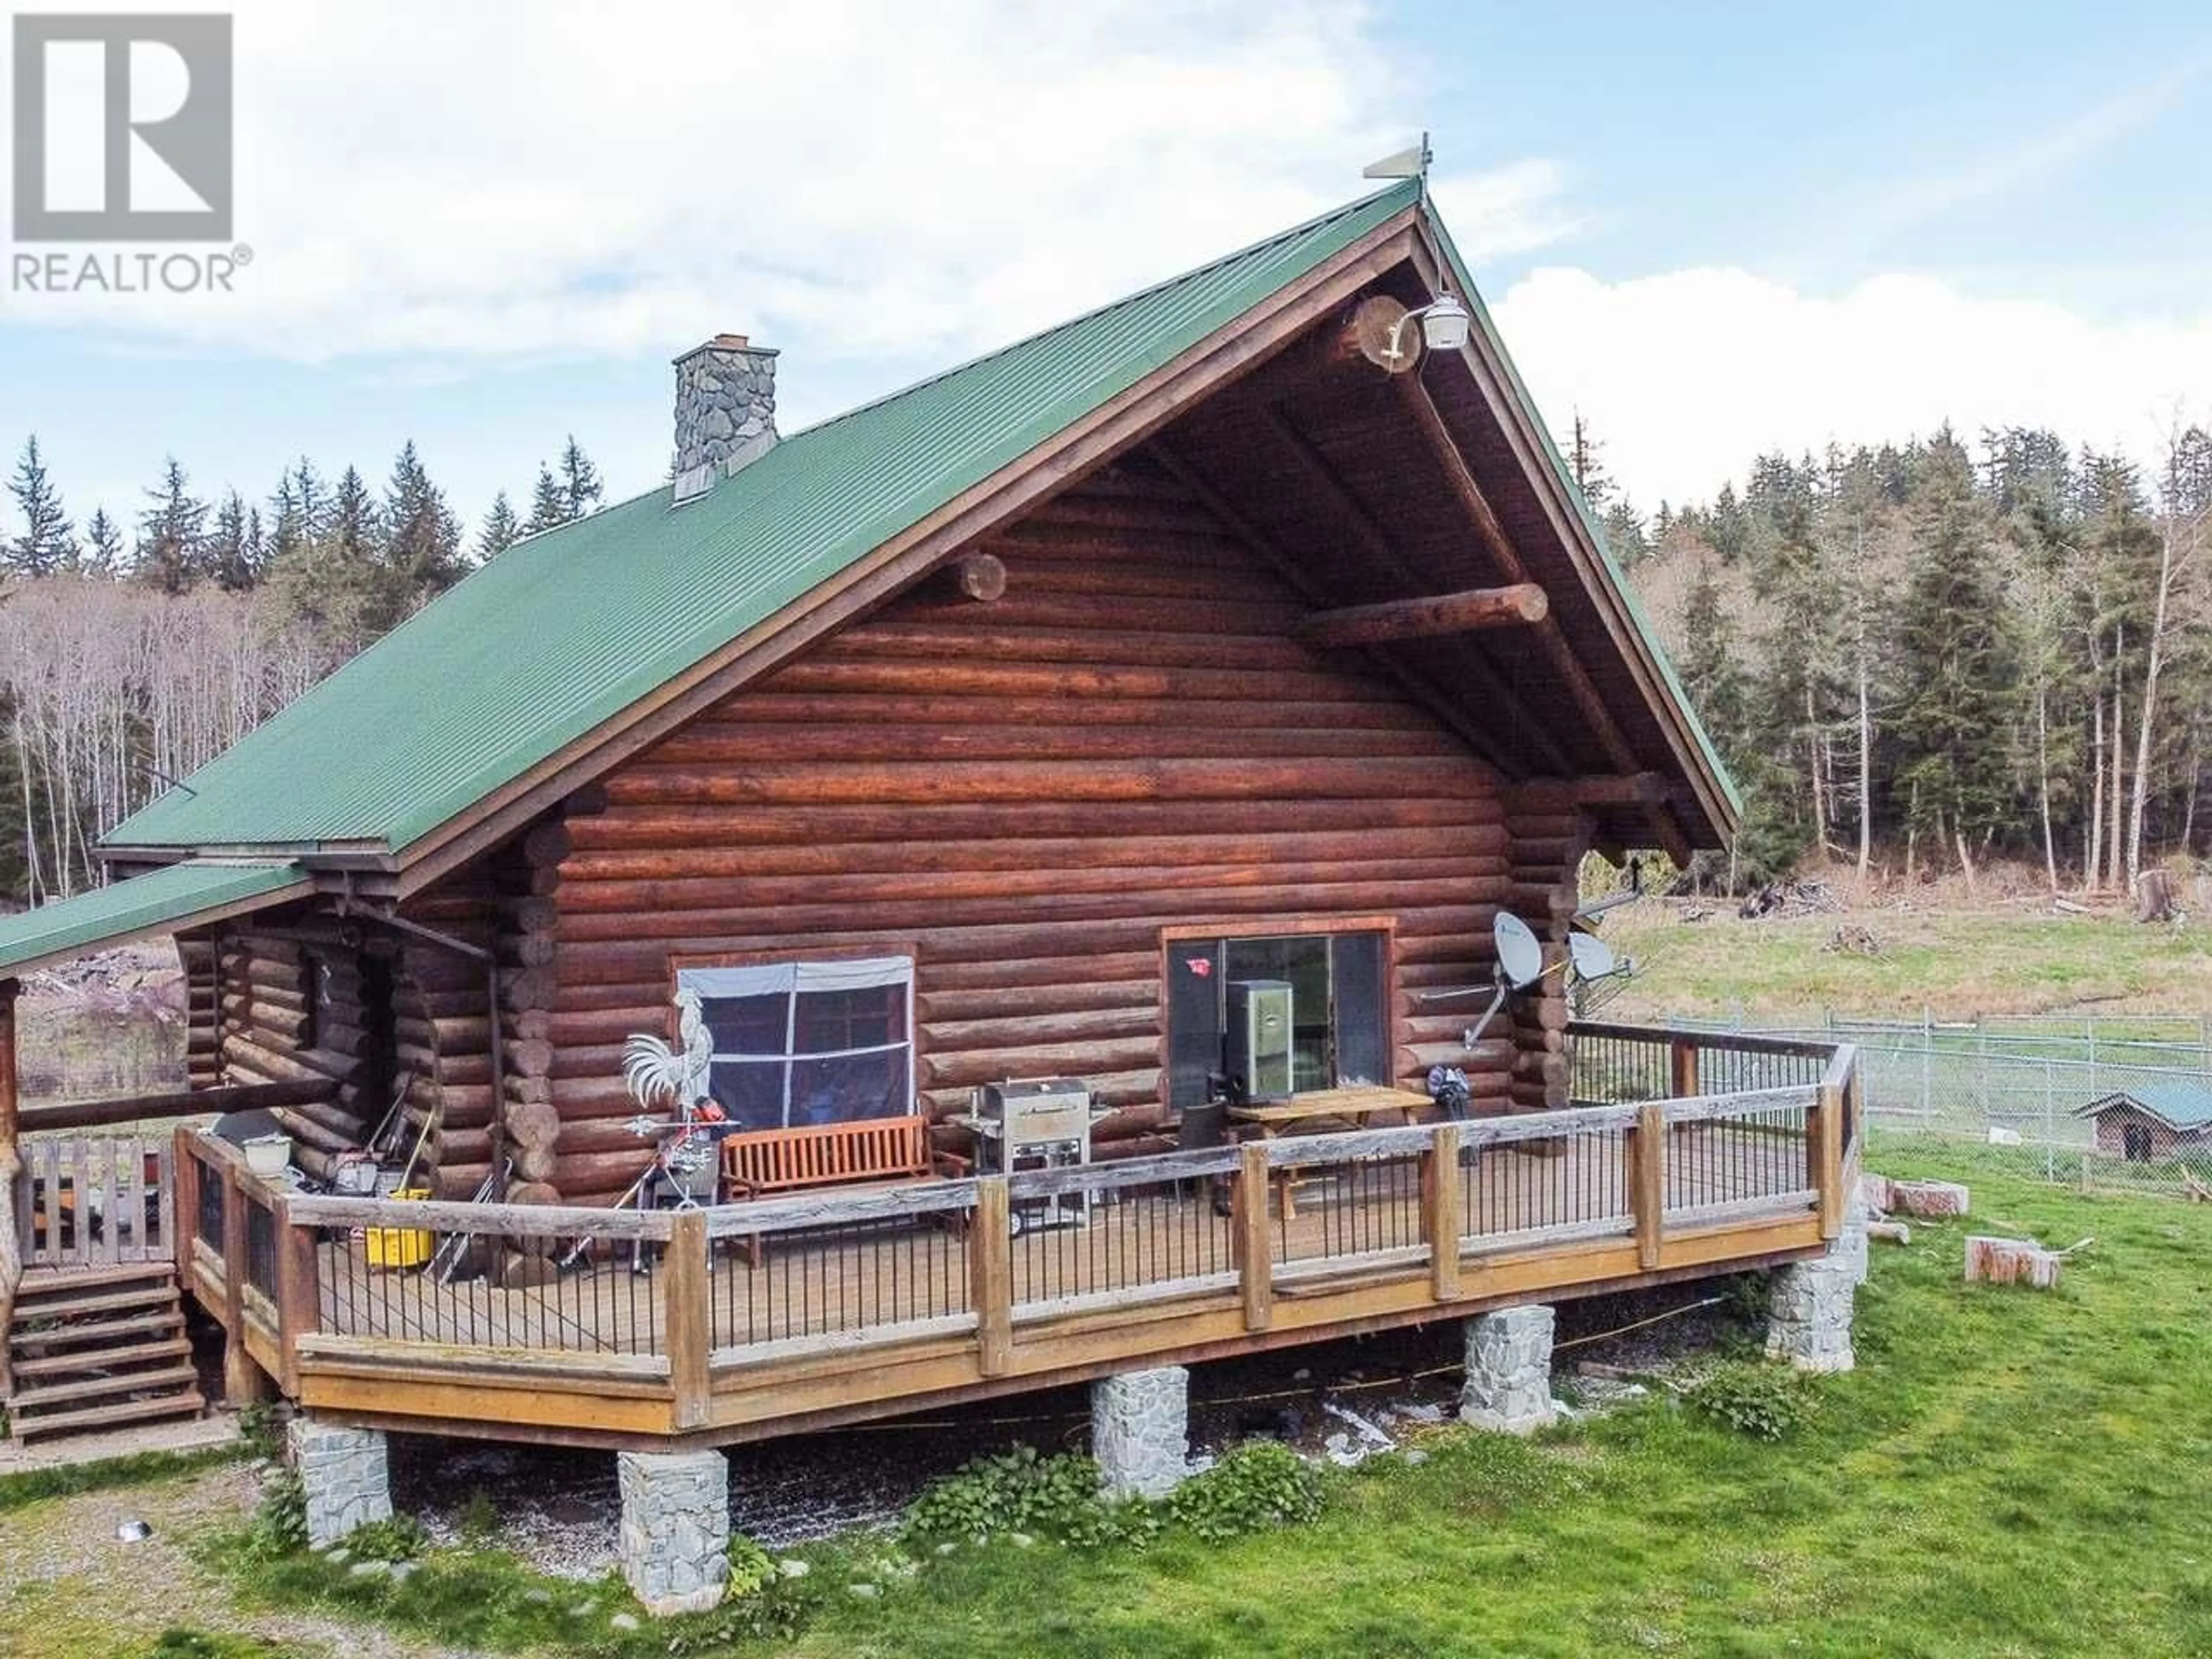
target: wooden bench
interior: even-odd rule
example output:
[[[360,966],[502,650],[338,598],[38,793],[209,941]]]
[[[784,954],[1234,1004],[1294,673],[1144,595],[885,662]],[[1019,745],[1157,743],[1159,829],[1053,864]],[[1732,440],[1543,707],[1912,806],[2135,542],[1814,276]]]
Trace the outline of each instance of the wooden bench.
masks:
[[[737,1202],[823,1188],[879,1188],[904,1184],[937,1174],[927,1116],[919,1114],[802,1127],[741,1132],[724,1138],[720,1146],[726,1200]],[[757,1268],[763,1255],[759,1234],[748,1237],[748,1260]]]

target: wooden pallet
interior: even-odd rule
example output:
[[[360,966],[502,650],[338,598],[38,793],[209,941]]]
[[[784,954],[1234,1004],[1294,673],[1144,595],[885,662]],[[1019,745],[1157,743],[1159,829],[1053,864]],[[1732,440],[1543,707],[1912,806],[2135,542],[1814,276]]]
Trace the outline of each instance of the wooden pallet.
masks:
[[[33,1270],[21,1280],[7,1340],[14,1388],[7,1403],[10,1433],[21,1441],[106,1429],[129,1423],[198,1414],[203,1410],[174,1267],[165,1261],[94,1267]]]

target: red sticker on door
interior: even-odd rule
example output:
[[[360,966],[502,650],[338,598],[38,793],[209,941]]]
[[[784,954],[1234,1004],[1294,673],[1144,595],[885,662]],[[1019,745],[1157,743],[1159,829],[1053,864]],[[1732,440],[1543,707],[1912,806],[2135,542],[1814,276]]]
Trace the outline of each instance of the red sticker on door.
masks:
[[[1212,964],[1210,957],[1196,956],[1186,958],[1186,965],[1189,972],[1195,976],[1202,978],[1210,976]]]

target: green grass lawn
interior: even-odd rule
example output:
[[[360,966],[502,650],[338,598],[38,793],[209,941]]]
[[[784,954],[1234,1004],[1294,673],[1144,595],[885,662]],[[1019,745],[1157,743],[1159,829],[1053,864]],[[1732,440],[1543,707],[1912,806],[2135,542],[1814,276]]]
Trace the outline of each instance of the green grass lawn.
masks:
[[[1628,990],[1606,1010],[1606,1018],[1636,1019],[1661,1014],[1802,1013],[1832,1008],[1862,1017],[1918,1019],[1925,1005],[1940,1018],[2088,1008],[2103,1018],[2148,1012],[2194,1014],[2212,1003],[2212,937],[2202,924],[2178,928],[2138,924],[2120,915],[2053,916],[2034,913],[1904,911],[1871,908],[1850,914],[1740,921],[1723,902],[1704,922],[1681,922],[1673,903],[1648,901],[1607,919],[1602,932],[1617,950],[1637,957],[1640,971]],[[1848,923],[1870,929],[1881,950],[1872,957],[1823,949],[1839,926]]]
[[[1419,1466],[1393,1457],[1330,1479],[1320,1521],[1210,1547],[1171,1533],[1146,1549],[991,1545],[925,1557],[918,1577],[863,1600],[844,1589],[875,1543],[813,1550],[822,1606],[793,1644],[732,1650],[689,1645],[687,1620],[611,1638],[605,1591],[591,1620],[560,1632],[574,1587],[531,1603],[526,1577],[496,1556],[435,1555],[404,1589],[350,1583],[317,1563],[240,1570],[233,1582],[252,1605],[303,1597],[460,1643],[579,1652],[786,1651],[826,1659],[990,1656],[1492,1655],[2181,1656],[2212,1653],[2212,1507],[2204,1501],[2212,1413],[2212,1208],[2139,1198],[2089,1198],[1998,1173],[1987,1150],[1877,1142],[1876,1165],[1894,1174],[1961,1174],[1974,1184],[1972,1222],[1918,1227],[1909,1248],[1881,1244],[1859,1309],[1857,1371],[1818,1383],[1814,1419],[1778,1443],[1747,1439],[1662,1396],[1528,1443],[1449,1428],[1433,1433]],[[2059,1245],[2094,1234],[2054,1294],[1961,1284],[1961,1240],[1968,1230],[2032,1234]]]

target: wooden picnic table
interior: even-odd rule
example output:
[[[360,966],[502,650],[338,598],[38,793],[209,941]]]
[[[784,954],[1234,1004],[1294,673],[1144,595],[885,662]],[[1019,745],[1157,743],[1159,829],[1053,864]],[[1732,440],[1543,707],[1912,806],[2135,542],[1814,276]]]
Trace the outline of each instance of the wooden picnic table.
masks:
[[[1395,1112],[1406,1121],[1413,1121],[1413,1111],[1432,1105],[1430,1096],[1388,1085],[1360,1085],[1299,1093],[1283,1102],[1233,1106],[1228,1109],[1231,1120],[1256,1127],[1263,1139],[1272,1139],[1286,1133],[1316,1132],[1319,1127],[1339,1122],[1353,1127],[1361,1127],[1377,1115]],[[1277,1182],[1282,1213],[1286,1219],[1295,1218],[1295,1202],[1290,1170],[1279,1171]]]

